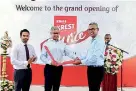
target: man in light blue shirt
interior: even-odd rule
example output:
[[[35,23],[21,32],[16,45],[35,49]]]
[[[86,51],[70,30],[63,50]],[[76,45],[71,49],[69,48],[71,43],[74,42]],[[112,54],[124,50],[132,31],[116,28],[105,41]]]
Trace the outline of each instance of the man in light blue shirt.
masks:
[[[63,41],[59,40],[60,32],[58,27],[53,26],[51,29],[51,38],[46,41],[47,42],[43,44],[42,52],[41,53],[40,57],[41,61],[43,61],[46,65],[44,69],[45,84],[44,88],[45,86],[45,91],[59,91],[59,90],[61,79],[62,74],[63,70],[63,66],[61,65],[57,66],[59,65],[56,65],[63,62],[63,56],[67,56],[73,59],[76,59],[76,55],[75,57],[74,52],[73,53],[70,49]],[[53,60],[51,56],[50,57],[49,52],[50,50],[50,52],[52,55],[55,61],[54,63]],[[48,50],[43,47],[47,46],[48,47],[49,51],[47,51]]]
[[[88,32],[92,38],[92,40],[90,42],[90,47],[87,51],[86,53],[82,54],[82,56],[79,56],[77,60],[76,59],[74,64],[76,65],[80,64],[87,65],[88,67],[87,71],[88,81],[89,87],[89,91],[99,91],[100,89],[100,85],[103,79],[104,73],[104,66],[103,68],[104,62],[104,57],[105,47],[105,43],[103,38],[99,38],[101,37],[98,35],[99,30],[98,25],[97,23],[90,23],[88,27]]]

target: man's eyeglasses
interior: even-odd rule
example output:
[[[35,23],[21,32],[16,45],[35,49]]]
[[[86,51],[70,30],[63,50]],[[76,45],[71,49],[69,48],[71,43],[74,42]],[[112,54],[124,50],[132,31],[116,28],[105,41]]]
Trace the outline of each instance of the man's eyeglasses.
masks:
[[[60,34],[58,33],[51,33],[54,34]]]
[[[88,30],[92,30],[90,31],[94,30],[93,31],[99,28],[90,28],[92,29],[86,29]]]
[[[107,39],[112,39],[110,38],[104,38]]]

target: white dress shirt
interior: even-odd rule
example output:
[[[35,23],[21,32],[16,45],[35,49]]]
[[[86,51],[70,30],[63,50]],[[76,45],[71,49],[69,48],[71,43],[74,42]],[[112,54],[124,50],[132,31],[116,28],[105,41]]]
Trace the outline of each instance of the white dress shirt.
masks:
[[[14,69],[27,69],[28,61],[26,57],[26,52],[24,44],[25,45],[24,43],[19,43],[21,44],[18,44],[14,47],[13,48],[11,52],[11,64],[12,64]],[[37,57],[36,56],[35,51],[32,45],[28,44],[27,45],[29,52],[29,58],[31,58],[33,56]]]
[[[55,60],[56,61],[61,63],[63,60],[63,56],[67,56],[73,59],[77,58],[76,57],[74,54],[74,52],[72,52],[68,46],[62,41],[56,41],[52,39],[50,39],[43,45],[42,50],[42,52],[40,57],[41,61],[45,63],[46,64],[51,64],[51,60],[52,61],[45,48],[44,49],[44,45],[46,45],[50,51]]]

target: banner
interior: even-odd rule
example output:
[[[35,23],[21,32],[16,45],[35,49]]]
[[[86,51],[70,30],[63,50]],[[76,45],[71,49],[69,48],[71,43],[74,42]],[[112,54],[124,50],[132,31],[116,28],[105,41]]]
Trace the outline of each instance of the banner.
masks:
[[[136,32],[133,30],[136,30],[135,26],[135,22],[134,22],[136,14],[135,7],[136,2],[100,2],[85,1],[81,2],[71,1],[64,2],[66,1],[54,1],[40,2],[36,1],[36,3],[20,2],[12,2],[11,0],[12,3],[5,4],[8,6],[2,5],[1,4],[2,10],[0,16],[1,23],[0,30],[1,31],[0,36],[3,36],[5,30],[9,32],[9,36],[10,35],[13,42],[13,46],[21,42],[20,35],[20,30],[24,29],[28,29],[30,32],[30,38],[29,43],[33,45],[35,49],[36,53],[38,57],[38,61],[40,64],[40,60],[41,48],[42,46],[50,36],[50,29],[52,25],[58,26],[61,31],[61,36],[60,38],[67,44],[68,44],[72,51],[76,52],[77,54],[78,55],[82,53],[87,50],[87,49],[90,45],[89,44],[91,40],[86,30],[87,30],[89,23],[94,22],[98,23],[99,29],[99,34],[104,40],[104,36],[106,33],[110,33],[112,37],[112,42],[114,42],[115,46],[116,46],[123,49],[128,52],[129,52],[129,56],[128,54],[124,54],[124,59],[127,59],[132,57],[136,55],[136,45],[135,36]],[[69,58],[64,56],[64,60],[72,60]],[[129,8],[133,8],[130,11]]]

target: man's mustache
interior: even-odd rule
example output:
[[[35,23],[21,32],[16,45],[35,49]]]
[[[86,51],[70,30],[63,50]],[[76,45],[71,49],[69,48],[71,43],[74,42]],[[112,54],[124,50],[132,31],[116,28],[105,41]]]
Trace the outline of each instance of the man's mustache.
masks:
[[[22,39],[25,40],[29,40],[26,38]]]

